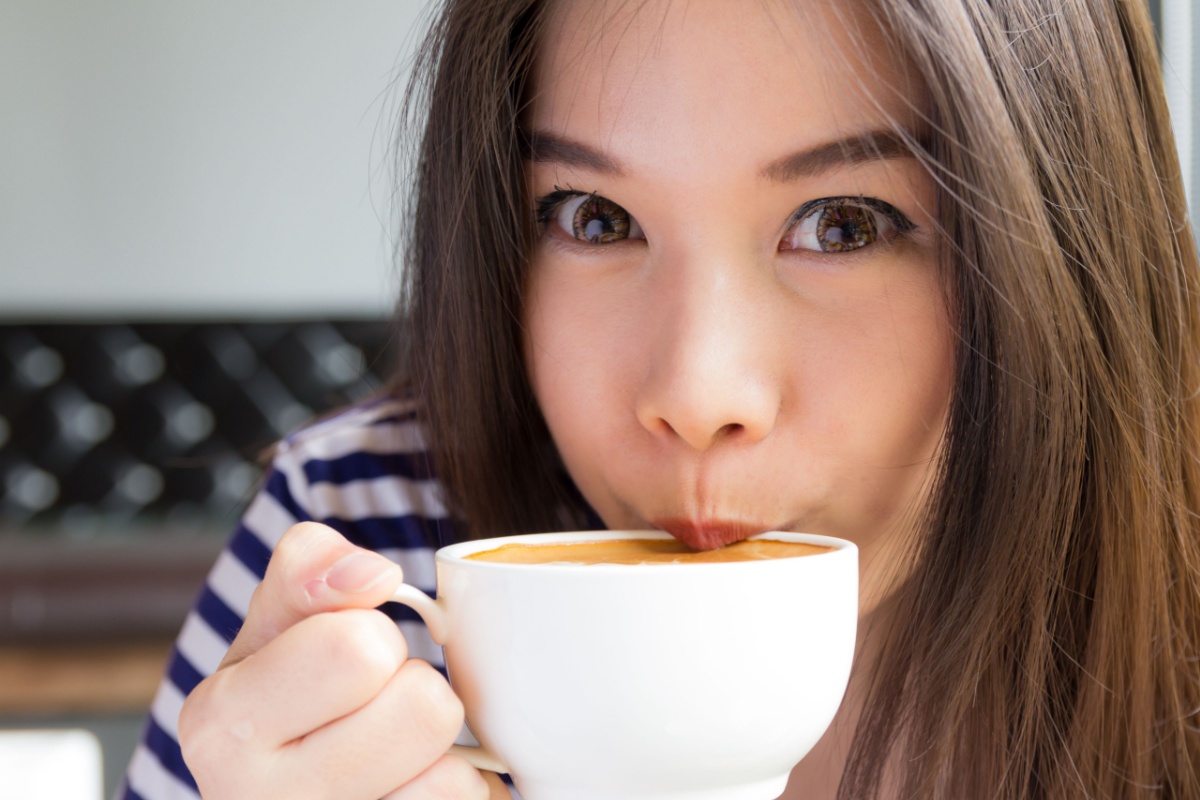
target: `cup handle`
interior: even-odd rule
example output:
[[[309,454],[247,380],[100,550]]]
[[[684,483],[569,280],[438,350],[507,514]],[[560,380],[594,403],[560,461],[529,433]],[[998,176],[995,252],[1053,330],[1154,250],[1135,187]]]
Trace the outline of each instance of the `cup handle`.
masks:
[[[449,633],[445,612],[438,602],[422,591],[407,584],[402,584],[394,593],[390,600],[410,607],[418,613],[425,623],[434,642],[445,647]],[[500,773],[508,773],[509,769],[499,758],[482,746],[476,747],[453,745],[448,752],[464,757],[474,768]]]
[[[445,613],[438,602],[419,589],[407,584],[401,584],[390,599],[395,602],[408,606],[417,612],[426,624],[432,638],[439,645],[446,646],[448,633]]]
[[[448,752],[462,757],[477,769],[502,774],[509,773],[509,768],[493,754],[482,746],[452,745]]]

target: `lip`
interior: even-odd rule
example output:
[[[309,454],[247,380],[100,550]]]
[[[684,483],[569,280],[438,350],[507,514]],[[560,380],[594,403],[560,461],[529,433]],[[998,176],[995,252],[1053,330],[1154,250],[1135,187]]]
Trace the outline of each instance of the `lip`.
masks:
[[[698,520],[680,517],[652,519],[650,523],[697,550],[713,550],[774,528],[758,524],[735,520],[724,520],[720,519]]]

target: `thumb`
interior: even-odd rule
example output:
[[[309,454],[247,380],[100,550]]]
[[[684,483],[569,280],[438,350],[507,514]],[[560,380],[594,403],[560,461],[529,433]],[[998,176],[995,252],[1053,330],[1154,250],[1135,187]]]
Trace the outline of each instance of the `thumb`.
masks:
[[[239,662],[260,649],[290,627],[304,619],[319,613],[354,608],[372,609],[387,601],[404,580],[399,566],[378,554],[353,545],[334,529],[316,522],[304,522],[291,527],[280,539],[273,553],[263,580],[252,595],[246,620],[221,664],[222,668]]]

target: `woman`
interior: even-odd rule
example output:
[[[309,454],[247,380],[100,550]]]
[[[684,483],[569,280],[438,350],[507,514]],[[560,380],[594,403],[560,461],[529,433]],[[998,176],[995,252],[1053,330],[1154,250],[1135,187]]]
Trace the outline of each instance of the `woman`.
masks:
[[[579,527],[593,510],[608,527],[662,527],[698,547],[712,547],[772,526],[852,537],[863,551],[863,628],[852,686],[830,733],[795,770],[786,797],[1200,797],[1197,389],[1196,265],[1146,9],[1124,0],[893,0],[743,4],[711,2],[629,4],[448,2],[421,62],[428,113],[418,171],[402,329],[407,347],[395,394],[411,397],[445,508],[391,517],[455,519],[455,536]],[[437,673],[406,657],[407,640],[372,611],[400,580],[399,571],[322,529],[300,525],[282,539],[221,667],[191,693],[178,728],[187,760],[206,796],[501,796],[505,789],[445,753],[462,713]],[[368,549],[414,548],[412,531],[361,533],[375,506],[395,508],[398,486],[345,512],[350,480],[326,480],[331,438],[351,436],[363,475],[424,474],[371,431],[380,419],[361,410],[291,440],[273,478],[286,521],[322,519]],[[137,776],[168,767],[170,747],[146,747],[128,782],[141,797]]]

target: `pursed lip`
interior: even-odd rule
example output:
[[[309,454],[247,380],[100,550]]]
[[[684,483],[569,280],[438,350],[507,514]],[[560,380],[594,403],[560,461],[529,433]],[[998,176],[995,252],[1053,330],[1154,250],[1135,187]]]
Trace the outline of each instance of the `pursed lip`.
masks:
[[[775,528],[745,521],[716,519],[701,520],[679,517],[669,517],[649,520],[654,526],[667,532],[677,539],[697,550],[712,550]]]

